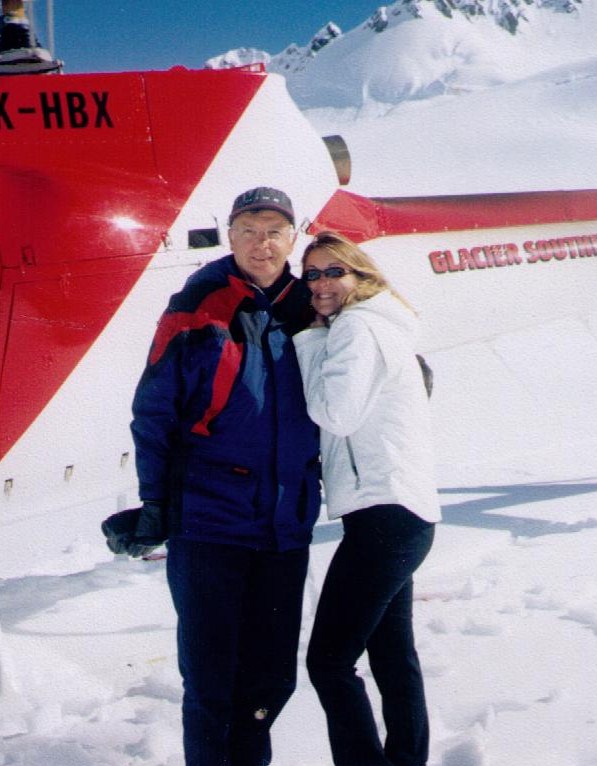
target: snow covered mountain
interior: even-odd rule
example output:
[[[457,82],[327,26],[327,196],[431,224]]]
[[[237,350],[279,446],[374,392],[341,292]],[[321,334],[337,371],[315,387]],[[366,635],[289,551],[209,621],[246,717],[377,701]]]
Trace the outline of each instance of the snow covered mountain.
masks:
[[[358,26],[344,34],[334,22],[327,23],[304,47],[293,43],[276,55],[253,48],[241,48],[210,59],[204,65],[209,68],[222,68],[258,62],[265,63],[268,71],[280,73],[286,77],[290,93],[301,109],[374,107],[384,110],[406,100],[465,93],[517,80],[559,65],[592,57],[597,26],[597,8],[577,0],[398,0],[393,4],[380,7]]]

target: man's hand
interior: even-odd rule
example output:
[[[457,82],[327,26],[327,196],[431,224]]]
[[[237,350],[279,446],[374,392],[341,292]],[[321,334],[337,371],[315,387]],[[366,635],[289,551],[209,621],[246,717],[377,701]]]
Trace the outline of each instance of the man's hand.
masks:
[[[114,554],[127,554],[133,557],[142,557],[149,554],[163,543],[168,537],[164,504],[156,501],[145,501],[141,507],[125,510],[115,514],[106,519],[101,525],[102,531],[106,537],[107,546]]]

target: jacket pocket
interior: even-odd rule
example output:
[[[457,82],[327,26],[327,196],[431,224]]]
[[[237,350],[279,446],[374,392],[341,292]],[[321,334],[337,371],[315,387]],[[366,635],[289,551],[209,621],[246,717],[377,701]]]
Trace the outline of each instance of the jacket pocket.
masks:
[[[361,485],[361,479],[355,458],[353,448],[349,437],[345,437],[346,444],[349,458],[350,466],[355,478],[355,489],[359,489]]]
[[[257,490],[257,478],[253,470],[245,466],[211,461],[203,458],[192,460],[187,466],[183,486],[183,515],[190,514],[210,523],[226,526],[240,522],[252,521],[255,517],[255,498]]]
[[[300,524],[304,524],[305,522],[314,523],[319,513],[321,502],[321,492],[320,488],[321,472],[321,464],[318,456],[307,463],[302,483],[297,505],[297,518]]]

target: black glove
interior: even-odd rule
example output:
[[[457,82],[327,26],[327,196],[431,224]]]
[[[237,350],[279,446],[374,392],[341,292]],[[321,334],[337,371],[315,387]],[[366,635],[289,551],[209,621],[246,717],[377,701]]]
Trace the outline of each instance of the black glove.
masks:
[[[102,523],[101,528],[106,538],[107,545],[112,552],[118,554],[127,554],[133,557],[139,557],[146,556],[163,543],[167,538],[166,511],[163,503],[155,501],[145,501],[142,507],[124,510],[109,517]]]

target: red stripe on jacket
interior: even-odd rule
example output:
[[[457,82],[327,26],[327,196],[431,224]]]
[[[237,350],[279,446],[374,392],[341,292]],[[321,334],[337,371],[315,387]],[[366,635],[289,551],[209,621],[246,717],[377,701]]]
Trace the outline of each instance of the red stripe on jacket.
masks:
[[[235,313],[244,297],[254,297],[254,290],[239,278],[229,275],[229,285],[218,289],[207,295],[194,312],[173,312],[163,314],[159,322],[149,357],[149,364],[154,365],[161,359],[171,341],[180,333],[212,326],[228,330]],[[216,369],[212,390],[212,398],[201,420],[193,426],[192,431],[202,435],[209,435],[208,427],[211,420],[222,411],[226,404],[240,368],[243,352],[243,343],[235,343],[230,339],[225,339]]]
[[[228,276],[229,285],[218,289],[208,295],[193,312],[165,312],[159,321],[149,357],[149,364],[154,365],[160,360],[172,339],[182,332],[199,329],[211,325],[227,330],[240,303],[246,297],[254,297],[254,290],[239,278],[232,276]]]

